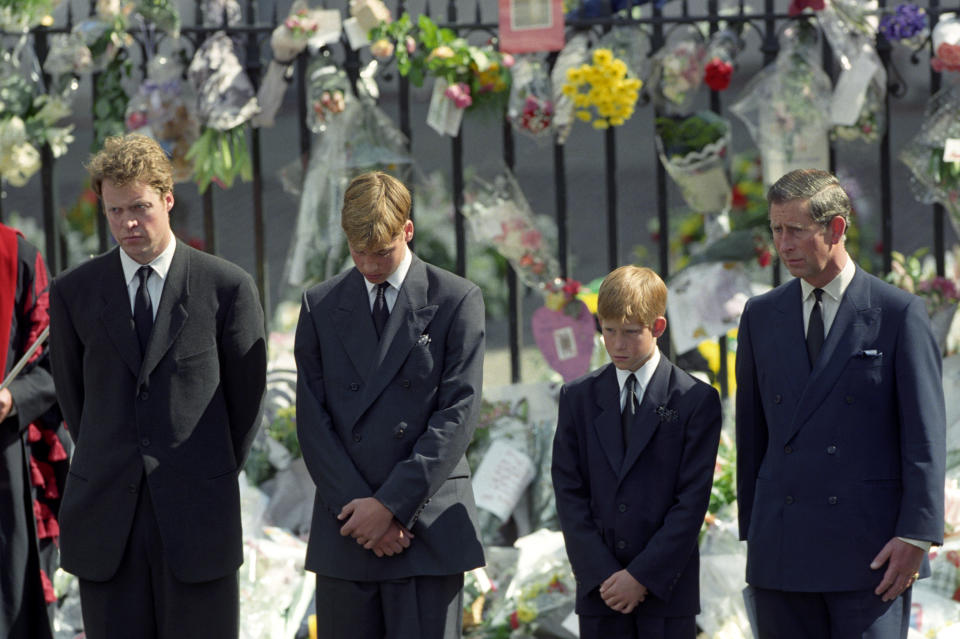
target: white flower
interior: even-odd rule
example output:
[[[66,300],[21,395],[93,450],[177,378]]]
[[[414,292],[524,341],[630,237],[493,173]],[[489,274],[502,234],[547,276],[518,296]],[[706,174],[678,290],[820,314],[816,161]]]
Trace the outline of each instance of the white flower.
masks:
[[[66,154],[69,146],[74,140],[74,136],[72,135],[73,125],[65,127],[57,127],[48,129],[46,137],[47,142],[50,146],[54,158],[58,158]]]
[[[0,152],[0,174],[9,181],[12,186],[19,187],[24,186],[32,175],[40,169],[41,165],[40,153],[29,143],[24,142]]]
[[[34,99],[34,106],[40,108],[34,118],[43,123],[45,127],[51,126],[61,119],[70,115],[70,109],[68,104],[59,97],[47,95],[41,95]]]

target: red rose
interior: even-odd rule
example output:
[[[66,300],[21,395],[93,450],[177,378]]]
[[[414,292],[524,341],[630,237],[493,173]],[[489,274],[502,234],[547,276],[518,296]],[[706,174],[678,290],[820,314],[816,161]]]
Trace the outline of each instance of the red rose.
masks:
[[[768,266],[771,262],[771,254],[769,250],[763,249],[757,256],[757,260],[758,264],[762,267]]]
[[[705,68],[704,81],[708,87],[715,91],[722,91],[729,87],[733,71],[733,65],[725,61],[718,57],[713,57],[707,64]]]
[[[513,611],[509,617],[509,622],[512,629],[517,629],[520,625],[517,611]]]
[[[787,13],[791,16],[797,15],[803,12],[807,7],[815,11],[820,11],[825,8],[825,4],[824,0],[792,0]]]
[[[740,188],[739,185],[735,185],[732,190],[732,207],[736,209],[745,209],[749,202],[747,197]]]

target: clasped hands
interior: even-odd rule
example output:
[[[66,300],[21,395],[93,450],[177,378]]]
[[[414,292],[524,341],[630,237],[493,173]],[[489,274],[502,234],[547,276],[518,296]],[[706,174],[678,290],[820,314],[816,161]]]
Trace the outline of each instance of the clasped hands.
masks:
[[[599,591],[604,603],[613,610],[625,614],[630,614],[640,603],[644,601],[648,591],[646,587],[641,584],[624,568],[610,575],[601,585]]]
[[[372,551],[379,557],[396,555],[409,547],[414,535],[396,520],[390,510],[374,497],[356,498],[345,505],[337,517],[340,521],[346,521],[339,531],[342,536],[350,536],[366,549]]]

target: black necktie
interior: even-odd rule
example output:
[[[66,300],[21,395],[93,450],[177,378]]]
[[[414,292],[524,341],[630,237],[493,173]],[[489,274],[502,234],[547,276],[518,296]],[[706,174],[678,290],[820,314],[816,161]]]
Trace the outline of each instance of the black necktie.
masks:
[[[637,412],[637,402],[635,390],[636,380],[635,374],[631,373],[627,379],[625,385],[627,396],[621,414],[621,425],[624,448],[626,450],[629,440],[631,427]]]
[[[807,334],[807,350],[811,368],[814,367],[818,356],[824,343],[825,335],[821,301],[823,290],[817,287],[813,292],[816,298],[813,305],[809,318]]]
[[[136,294],[134,304],[134,321],[141,351],[141,355],[145,354],[147,345],[152,328],[153,322],[153,316],[151,299],[147,287],[147,282],[153,270],[148,266],[143,266],[138,269],[137,274],[140,281]]]
[[[376,297],[372,311],[374,326],[379,339],[381,337],[389,316],[389,312],[385,298],[385,291],[389,284],[388,282],[382,282],[377,286]]]

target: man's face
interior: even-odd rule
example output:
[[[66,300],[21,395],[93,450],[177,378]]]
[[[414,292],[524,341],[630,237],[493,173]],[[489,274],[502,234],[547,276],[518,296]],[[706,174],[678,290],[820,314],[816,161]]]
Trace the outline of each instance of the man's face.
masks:
[[[656,346],[656,339],[663,333],[666,323],[665,319],[659,317],[652,328],[639,324],[601,319],[600,324],[605,347],[614,365],[619,369],[623,370],[636,371],[651,357]]]
[[[368,281],[374,284],[378,284],[385,281],[399,266],[405,255],[405,246],[412,239],[414,230],[412,221],[408,220],[405,224],[400,234],[387,244],[379,248],[359,250],[350,245],[351,256],[357,268]]]
[[[133,259],[141,264],[147,264],[158,256],[167,246],[171,235],[169,219],[169,213],[174,203],[173,193],[168,193],[162,196],[152,187],[136,182],[120,187],[106,179],[101,186],[101,197],[105,214],[112,234],[123,250]]]
[[[845,221],[840,217],[835,217],[826,225],[817,224],[811,219],[808,201],[794,200],[779,204],[771,204],[769,213],[770,223],[774,244],[782,262],[793,276],[802,278],[818,288],[829,283],[843,266],[842,260],[838,265],[839,254],[843,252],[842,239],[845,228]]]

